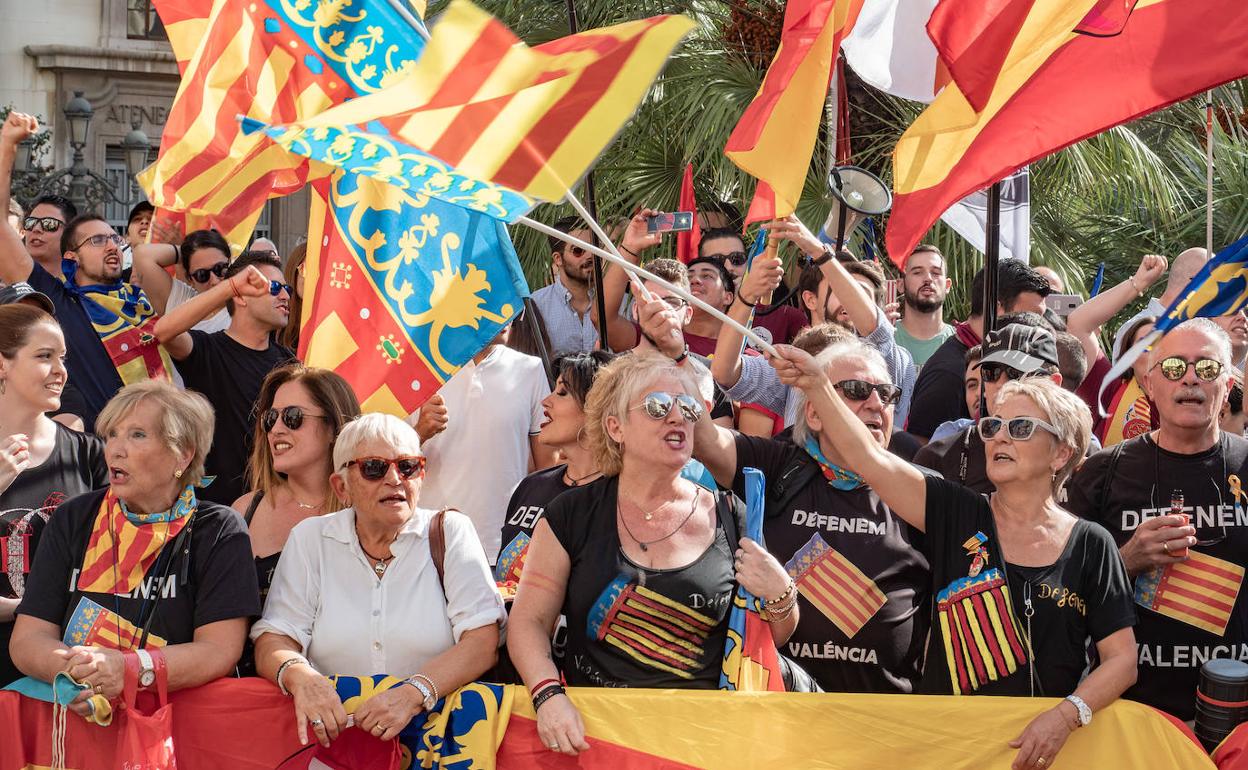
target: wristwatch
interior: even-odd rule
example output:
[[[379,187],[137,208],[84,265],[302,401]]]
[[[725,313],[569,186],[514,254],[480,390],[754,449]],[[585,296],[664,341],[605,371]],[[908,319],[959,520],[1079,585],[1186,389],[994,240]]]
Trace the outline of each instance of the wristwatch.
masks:
[[[1081,727],[1087,726],[1091,722],[1093,714],[1092,710],[1084,700],[1075,694],[1066,696],[1065,700],[1073,704],[1077,709],[1079,725]]]
[[[143,688],[149,688],[154,684],[156,677],[156,672],[152,656],[146,649],[139,649],[135,651],[141,667],[138,679],[139,685]]]
[[[433,692],[422,682],[414,676],[404,680],[404,683],[411,685],[419,691],[422,695],[422,705],[427,710],[431,710],[436,703]]]

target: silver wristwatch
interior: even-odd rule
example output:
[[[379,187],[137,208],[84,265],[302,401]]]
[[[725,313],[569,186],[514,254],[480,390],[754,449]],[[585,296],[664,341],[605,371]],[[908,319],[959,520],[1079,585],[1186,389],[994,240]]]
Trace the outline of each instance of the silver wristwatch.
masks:
[[[436,703],[433,692],[421,681],[415,677],[411,677],[403,681],[416,688],[423,696],[422,706],[428,711],[432,709]]]
[[[136,654],[140,663],[140,670],[138,678],[139,685],[143,688],[149,688],[154,684],[156,677],[154,662],[149,652],[144,649],[136,649]]]
[[[1073,704],[1077,709],[1079,725],[1081,727],[1087,726],[1091,722],[1093,714],[1092,710],[1084,700],[1075,694],[1066,696],[1065,700]]]

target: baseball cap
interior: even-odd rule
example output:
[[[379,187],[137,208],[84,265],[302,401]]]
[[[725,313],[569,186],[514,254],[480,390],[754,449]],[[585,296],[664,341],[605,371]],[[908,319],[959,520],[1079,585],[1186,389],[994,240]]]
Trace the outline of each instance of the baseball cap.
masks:
[[[994,363],[1003,364],[1025,373],[1033,372],[1048,366],[1057,367],[1058,358],[1055,334],[1049,330],[1042,327],[1013,323],[989,332],[983,343],[983,355],[977,367],[986,364]]]
[[[140,215],[147,213],[154,213],[155,207],[149,201],[139,201],[130,211],[127,224],[132,224]]]
[[[25,282],[19,282],[0,287],[0,305],[4,305],[24,301],[33,302],[50,314],[55,314],[55,308],[50,298],[46,295],[36,290]]]

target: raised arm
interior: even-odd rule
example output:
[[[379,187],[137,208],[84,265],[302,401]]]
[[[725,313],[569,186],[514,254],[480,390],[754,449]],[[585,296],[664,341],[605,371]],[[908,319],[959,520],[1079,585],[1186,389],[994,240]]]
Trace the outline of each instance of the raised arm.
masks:
[[[155,221],[152,225],[152,242],[140,244],[133,249],[133,283],[141,287],[158,313],[165,314],[174,279],[166,269],[178,263],[180,245],[182,238],[180,227]]]
[[[1067,331],[1079,340],[1089,363],[1095,361],[1101,352],[1099,334],[1101,327],[1131,302],[1145,294],[1149,288],[1161,278],[1167,266],[1165,257],[1157,255],[1144,255],[1133,276],[1113,287],[1089,299],[1073,310],[1067,319]]]
[[[37,120],[33,117],[16,111],[11,111],[0,130],[0,215],[3,219],[0,229],[0,281],[11,283],[28,280],[33,268],[33,261],[21,240],[20,236],[8,223],[8,209],[13,168],[18,143],[34,133],[38,128]]]
[[[787,345],[777,345],[778,356],[771,360],[782,382],[803,390],[823,425],[822,435],[830,441],[850,469],[860,474],[890,508],[918,530],[925,530],[926,485],[924,477],[916,468],[877,444],[861,421],[855,416],[836,393],[826,373],[821,371],[812,357],[800,349]]]
[[[756,257],[734,296],[728,315],[743,325],[748,325],[750,316],[758,302],[779,286],[784,274],[783,263],[778,255],[772,258],[765,258],[761,255]],[[743,335],[729,324],[723,324],[720,329],[714,354],[711,360],[711,372],[716,382],[726,389],[736,384],[741,376],[741,358]]]
[[[858,281],[854,279],[836,258],[826,261],[820,268],[824,279],[828,281],[832,291],[841,302],[858,334],[865,337],[874,332],[878,325],[879,318],[874,300]],[[825,254],[824,246],[794,214],[764,226],[771,232],[794,243],[805,254],[812,259],[819,259]]]
[[[193,341],[188,332],[195,324],[221,309],[231,297],[241,299],[262,297],[269,294],[270,281],[253,266],[248,266],[245,270],[221,282],[160,318],[155,328],[157,338],[175,360],[185,360],[193,351]]]

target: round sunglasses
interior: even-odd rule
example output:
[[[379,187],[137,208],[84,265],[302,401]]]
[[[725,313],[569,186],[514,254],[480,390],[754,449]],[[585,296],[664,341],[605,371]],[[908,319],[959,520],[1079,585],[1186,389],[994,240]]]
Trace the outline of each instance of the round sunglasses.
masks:
[[[268,409],[262,416],[262,425],[266,433],[271,432],[276,425],[279,417],[284,425],[290,430],[295,431],[299,430],[303,424],[305,418],[328,419],[325,415],[312,414],[304,412],[302,407],[295,405],[290,405],[280,410],[273,408]]]
[[[369,481],[381,481],[387,474],[392,464],[401,478],[405,480],[423,472],[427,462],[425,457],[421,456],[415,457],[402,457],[391,459],[376,457],[359,458],[348,462],[346,467],[357,466],[362,477]]]
[[[1178,356],[1171,356],[1162,360],[1153,366],[1160,369],[1163,376],[1169,381],[1179,381],[1184,377],[1189,366],[1193,367],[1197,376],[1200,380],[1208,382],[1217,378],[1220,374],[1223,366],[1221,362],[1213,359],[1205,358],[1190,361]]]
[[[697,422],[703,413],[704,407],[698,400],[687,394],[676,394],[664,392],[652,392],[645,396],[641,404],[632,408],[637,409],[643,409],[650,418],[657,420],[663,420],[669,415],[674,406],[678,407],[680,412],[684,419],[690,422]]]
[[[214,275],[218,278],[224,278],[229,266],[228,261],[222,261],[208,268],[202,268],[189,272],[188,276],[197,283],[205,283],[209,281],[210,276]]]
[[[853,379],[836,382],[833,387],[847,399],[851,401],[859,402],[867,400],[873,391],[877,393],[884,405],[895,405],[899,402],[902,392],[901,388],[889,383],[871,383],[863,380]]]
[[[1060,434],[1057,428],[1048,422],[1032,417],[1019,417],[1008,419],[992,416],[980,418],[977,426],[980,437],[986,442],[997,436],[1003,427],[1006,427],[1009,437],[1014,440],[1024,441],[1033,438],[1036,429],[1040,428],[1048,432],[1056,438],[1060,438]]]

